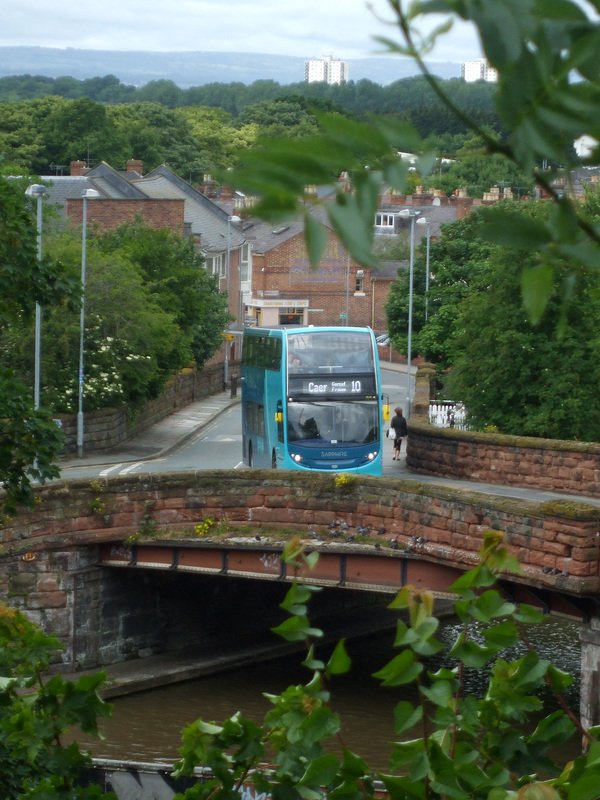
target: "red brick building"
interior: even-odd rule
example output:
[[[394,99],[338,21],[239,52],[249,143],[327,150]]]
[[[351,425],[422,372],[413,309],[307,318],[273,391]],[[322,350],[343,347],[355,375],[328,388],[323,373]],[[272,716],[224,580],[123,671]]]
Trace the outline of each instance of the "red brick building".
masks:
[[[324,223],[328,233],[328,241],[320,263],[315,269],[311,267],[304,238],[303,218],[278,227],[254,220],[246,220],[243,232],[252,252],[251,287],[244,295],[247,322],[254,324],[296,324],[370,326],[376,329],[385,329],[386,323],[383,307],[390,283],[397,277],[396,268],[378,269],[366,268],[352,259],[334,232]]]

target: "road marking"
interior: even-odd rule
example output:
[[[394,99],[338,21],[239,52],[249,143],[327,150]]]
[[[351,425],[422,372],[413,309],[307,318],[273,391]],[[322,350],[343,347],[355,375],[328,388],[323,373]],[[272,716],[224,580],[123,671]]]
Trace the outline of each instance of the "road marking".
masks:
[[[106,469],[101,471],[99,474],[100,477],[104,477],[108,475],[111,472],[117,469],[122,466],[122,463],[120,463],[112,466]]]
[[[147,462],[137,462],[133,464],[132,464],[124,469],[118,474],[123,475],[125,475],[130,473],[134,471],[134,470],[138,470]]]

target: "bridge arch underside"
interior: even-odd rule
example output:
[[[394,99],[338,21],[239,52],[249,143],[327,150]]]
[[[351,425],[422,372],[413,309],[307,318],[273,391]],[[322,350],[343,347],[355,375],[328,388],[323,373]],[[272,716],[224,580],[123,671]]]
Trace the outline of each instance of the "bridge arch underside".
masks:
[[[154,656],[185,657],[188,668],[183,677],[191,677],[235,665],[260,661],[300,649],[300,645],[290,645],[272,632],[272,628],[282,623],[287,616],[279,606],[290,586],[281,583],[250,581],[238,578],[158,570],[132,569],[125,570],[103,567],[80,588],[71,655],[79,668],[94,668]],[[310,604],[310,621],[325,631],[327,641],[341,637],[359,636],[372,631],[392,629],[399,615],[387,608],[389,596],[374,592],[368,595],[336,589],[325,589],[315,594]]]

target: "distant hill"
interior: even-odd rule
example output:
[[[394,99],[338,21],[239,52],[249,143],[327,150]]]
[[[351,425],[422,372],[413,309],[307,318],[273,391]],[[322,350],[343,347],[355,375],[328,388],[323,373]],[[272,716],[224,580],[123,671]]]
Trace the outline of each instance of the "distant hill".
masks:
[[[122,83],[139,87],[153,80],[171,80],[182,89],[217,82],[250,84],[258,80],[273,80],[282,85],[303,82],[305,59],[297,57],[250,53],[226,53],[201,51],[169,52],[105,51],[22,46],[24,47],[0,47],[0,77],[30,74],[54,78],[67,76],[80,80],[114,74]],[[367,79],[384,86],[394,81],[418,74],[414,63],[408,58],[381,58],[348,59],[350,81]],[[436,62],[429,65],[433,73],[444,79],[460,77],[460,64],[455,62]]]

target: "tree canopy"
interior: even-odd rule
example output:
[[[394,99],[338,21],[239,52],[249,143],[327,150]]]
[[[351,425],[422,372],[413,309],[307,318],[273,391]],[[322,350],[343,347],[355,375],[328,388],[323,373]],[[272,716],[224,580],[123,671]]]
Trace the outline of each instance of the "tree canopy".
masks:
[[[85,367],[85,405],[88,410],[126,403],[136,404],[156,395],[174,372],[193,363],[200,369],[221,343],[220,333],[230,321],[226,297],[220,294],[215,278],[204,269],[202,257],[195,253],[192,242],[165,229],[155,230],[140,223],[128,223],[101,236],[89,235],[86,264]],[[80,321],[79,308],[63,305],[45,309],[43,320],[44,344],[42,351],[42,403],[56,412],[73,412],[77,409]],[[11,365],[24,381],[32,380],[33,327],[18,320],[0,332],[0,364]],[[75,231],[45,237],[45,247],[62,265],[75,284],[79,279],[81,268],[81,236]]]
[[[0,335],[10,327],[32,317],[36,302],[48,307],[73,298],[77,283],[64,279],[59,265],[47,258],[37,259],[37,232],[30,212],[26,205],[23,185],[0,178]],[[26,385],[17,378],[10,362],[0,365],[0,482],[5,492],[0,499],[0,513],[14,513],[19,505],[33,505],[32,480],[44,481],[60,474],[54,462],[63,442],[60,433],[48,410],[34,408],[32,381]]]

